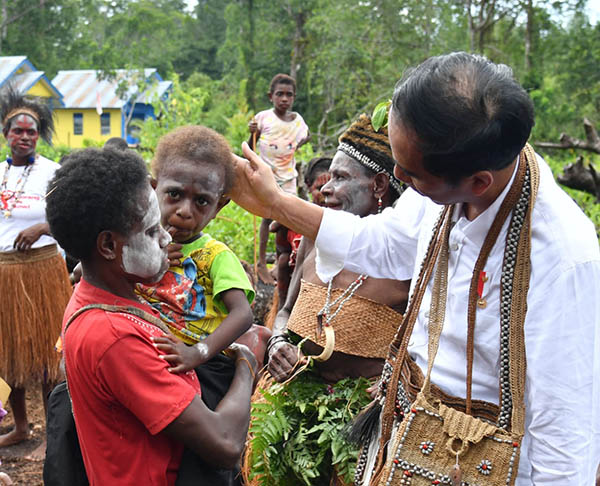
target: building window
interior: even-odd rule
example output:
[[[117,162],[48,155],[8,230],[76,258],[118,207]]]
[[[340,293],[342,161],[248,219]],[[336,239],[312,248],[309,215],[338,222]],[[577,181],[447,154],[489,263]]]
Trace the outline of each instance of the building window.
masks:
[[[104,113],[100,115],[101,133],[101,135],[109,135],[111,131],[110,128],[110,114],[108,113]]]
[[[81,113],[74,113],[73,116],[73,131],[74,135],[82,135],[83,133],[83,114]]]

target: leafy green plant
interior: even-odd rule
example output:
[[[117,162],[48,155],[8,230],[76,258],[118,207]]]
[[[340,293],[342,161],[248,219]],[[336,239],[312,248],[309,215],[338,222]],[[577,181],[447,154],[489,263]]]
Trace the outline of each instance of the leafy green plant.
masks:
[[[374,109],[371,118],[371,122],[373,127],[375,131],[379,131],[380,127],[386,127],[388,124],[388,114],[389,108],[391,104],[391,100],[387,100],[378,104]]]
[[[370,401],[366,389],[369,385],[368,380],[361,378],[357,380],[349,378],[340,381],[334,385],[328,385],[311,372],[305,372],[286,384],[275,384],[263,392],[265,402],[253,404],[250,433],[252,443],[251,458],[252,469],[250,477],[259,479],[264,486],[291,486],[301,484],[309,486],[329,485],[333,470],[347,483],[351,482],[354,472],[358,450],[344,439],[343,430],[352,419]]]
[[[186,89],[179,80],[178,75],[172,75],[173,86],[169,97],[165,100],[154,100],[152,104],[157,119],[148,118],[143,121],[139,120],[132,120],[131,125],[139,128],[140,146],[143,151],[153,153],[161,136],[180,126],[194,124],[202,124],[204,111],[209,95],[206,89],[198,87]]]
[[[250,263],[254,263],[254,225],[255,217],[233,202],[229,202],[206,227],[204,231],[209,234],[214,238],[228,245],[239,258]],[[262,219],[256,217],[256,237],[258,240],[258,227]]]

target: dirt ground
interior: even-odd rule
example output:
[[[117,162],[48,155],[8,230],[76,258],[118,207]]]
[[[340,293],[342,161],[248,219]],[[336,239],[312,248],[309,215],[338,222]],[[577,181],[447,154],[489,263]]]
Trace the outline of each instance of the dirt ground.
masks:
[[[26,398],[28,418],[32,432],[31,439],[16,445],[0,449],[0,472],[7,473],[15,485],[38,486],[43,485],[42,477],[43,461],[35,462],[23,459],[37,447],[45,436],[45,418],[40,386],[27,390]],[[0,434],[4,434],[13,428],[12,411],[7,407],[8,414],[0,423]]]

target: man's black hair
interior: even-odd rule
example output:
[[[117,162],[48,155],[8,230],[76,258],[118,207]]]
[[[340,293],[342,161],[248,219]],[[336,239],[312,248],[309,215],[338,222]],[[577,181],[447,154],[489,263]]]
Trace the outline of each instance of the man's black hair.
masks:
[[[48,185],[48,194],[46,198],[46,214],[51,233],[68,254],[78,259],[84,260],[90,257],[98,236],[102,231],[109,230],[128,235],[135,223],[141,221],[143,217],[137,206],[137,197],[144,187],[149,187],[149,175],[143,159],[133,151],[121,151],[109,148],[101,149],[89,148],[71,153],[63,158],[62,165]]]
[[[516,158],[528,139],[534,123],[533,103],[526,92],[513,77],[511,69],[504,64],[496,64],[481,56],[462,52],[458,52],[430,58],[406,74],[395,89],[392,106],[394,122],[414,133],[426,170],[453,183],[480,170],[499,170],[505,168]]]

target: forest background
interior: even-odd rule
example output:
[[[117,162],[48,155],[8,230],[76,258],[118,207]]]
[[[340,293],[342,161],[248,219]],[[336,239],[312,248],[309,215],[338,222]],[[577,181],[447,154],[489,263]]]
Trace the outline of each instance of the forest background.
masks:
[[[149,161],[159,136],[180,125],[202,123],[224,134],[236,152],[248,137],[247,123],[254,113],[269,107],[267,92],[270,79],[278,72],[289,73],[298,80],[298,94],[293,108],[304,116],[313,134],[312,141],[300,150],[299,163],[306,164],[313,156],[334,153],[340,133],[362,112],[370,113],[377,104],[390,98],[395,84],[406,69],[433,55],[459,50],[482,53],[494,61],[508,64],[535,102],[536,124],[531,140],[557,174],[580,154],[586,166],[598,161],[594,151],[540,149],[540,141],[558,142],[561,132],[585,141],[583,119],[588,119],[594,127],[600,120],[600,24],[592,14],[600,0],[529,1],[525,0],[200,0],[192,6],[185,0],[0,0],[0,55],[24,55],[51,79],[59,69],[99,69],[109,73],[114,69],[157,68],[163,78],[175,81],[167,103],[155,102],[158,119],[140,125],[140,152]],[[251,216],[231,203],[207,231],[226,242],[243,258],[252,261],[253,220]],[[600,206],[592,194],[567,190],[592,219],[600,231]],[[64,147],[43,147],[39,150],[57,161],[68,149]],[[7,149],[0,146],[0,157]]]

